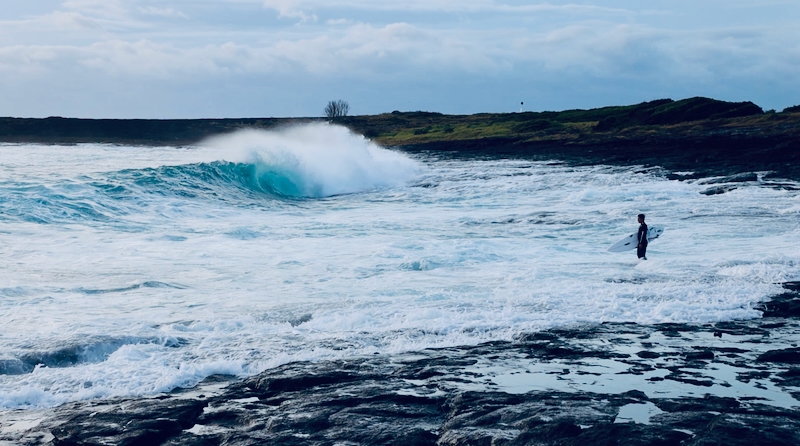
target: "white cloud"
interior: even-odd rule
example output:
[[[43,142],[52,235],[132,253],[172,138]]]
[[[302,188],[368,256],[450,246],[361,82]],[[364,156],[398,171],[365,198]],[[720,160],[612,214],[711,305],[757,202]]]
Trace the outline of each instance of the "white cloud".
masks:
[[[52,13],[27,22],[30,23],[37,22],[44,27],[54,27],[61,30],[93,30],[102,28],[102,25],[97,21],[93,19],[76,12],[68,12],[56,11]]]
[[[107,19],[120,19],[127,16],[128,12],[122,0],[67,0],[62,3],[62,7],[80,12],[86,15],[90,15]]]
[[[116,77],[135,78],[179,78],[189,75],[210,77],[240,74],[290,73],[303,72],[321,76],[331,75],[364,78],[379,76],[392,76],[411,71],[416,75],[443,71],[490,72],[508,68],[507,64],[492,57],[491,53],[477,43],[442,35],[404,23],[397,23],[378,28],[363,24],[354,25],[336,36],[322,36],[311,39],[281,40],[265,46],[252,46],[229,43],[187,48],[145,40],[130,42],[115,40],[99,42],[84,47],[72,46],[20,46],[11,51],[0,51],[0,64],[6,71],[20,71],[33,69],[63,69],[63,64],[77,66]],[[52,57],[45,59],[33,56],[47,50]]]
[[[422,28],[406,23],[396,23],[381,27],[358,23],[336,33],[330,33],[312,38],[283,39],[261,46],[232,43],[214,44],[186,48],[145,39],[133,42],[114,40],[98,42],[88,46],[18,46],[0,51],[0,62],[4,71],[43,70],[50,64],[74,64],[113,76],[156,78],[276,73],[288,74],[302,72],[320,76],[343,76],[353,79],[411,76],[416,77],[439,73],[469,73],[493,76],[511,72],[522,66],[536,66],[543,72],[583,73],[595,78],[648,77],[703,78],[709,75],[734,75],[742,71],[764,73],[764,67],[786,70],[793,61],[797,61],[798,48],[781,48],[779,36],[764,29],[733,29],[726,32],[706,32],[666,31],[641,26],[604,24],[568,26],[549,33],[535,34],[519,30],[456,33]]]
[[[306,12],[300,0],[264,0],[264,7],[275,10],[279,13],[279,17],[292,18],[299,19],[301,23],[306,22],[313,22],[317,21],[317,16],[309,12]]]
[[[662,47],[667,37],[663,31],[638,26],[606,24],[602,26],[575,25],[562,28],[546,34],[519,39],[513,47],[519,51],[515,59],[538,63],[548,70],[553,72],[578,70],[598,77],[621,76],[651,76],[657,70],[664,69],[663,65],[666,56]]]
[[[0,48],[0,72],[6,76],[7,81],[14,77],[20,76],[23,77],[46,74],[51,71],[50,64],[54,61],[58,59],[63,52],[62,49],[55,47],[31,46],[12,46],[8,47]]]
[[[640,2],[620,0],[611,8],[588,5],[579,0],[532,4],[519,0],[408,0],[400,3],[368,0],[172,0],[65,0],[54,11],[43,8],[19,9],[0,24],[0,64],[6,91],[15,91],[23,82],[47,85],[68,80],[90,92],[104,82],[112,86],[121,80],[159,85],[183,85],[187,80],[202,82],[219,91],[248,79],[268,77],[276,88],[310,81],[362,90],[369,84],[388,90],[413,85],[423,91],[430,85],[444,85],[457,91],[483,84],[502,91],[505,85],[537,85],[537,79],[554,79],[570,91],[587,86],[603,91],[603,85],[640,85],[643,92],[656,85],[661,92],[691,84],[700,95],[708,85],[754,85],[752,100],[763,90],[796,91],[794,78],[800,63],[800,30],[776,5],[773,20],[744,8],[736,21],[727,22],[733,8],[722,2],[683,9],[660,3],[667,11],[650,11]],[[471,83],[458,86],[467,77]]]
[[[632,11],[626,9],[576,4],[555,5],[545,2],[539,4],[511,5],[490,0],[414,0],[396,1],[348,0],[263,0],[265,7],[278,10],[281,14],[285,11],[302,12],[308,14],[312,11],[321,9],[334,10],[407,11],[458,13],[477,13],[490,12],[513,13],[561,12],[577,14],[627,14]]]
[[[326,24],[332,26],[349,25],[353,24],[353,21],[349,19],[332,19],[326,21]]]
[[[184,14],[183,12],[177,11],[172,8],[160,8],[152,6],[146,7],[138,7],[139,12],[145,15],[159,16],[164,17],[177,17],[185,19],[189,19],[188,15]]]
[[[626,9],[576,4],[555,5],[548,3],[517,5],[511,5],[490,0],[416,0],[394,1],[352,0],[262,0],[264,7],[278,12],[279,17],[299,19],[299,23],[316,22],[318,18],[316,11],[350,11],[355,13],[368,11],[389,13],[396,12],[470,14],[480,14],[493,13],[510,16],[526,15],[531,16],[549,13],[558,13],[571,16],[598,17],[612,15],[634,15],[634,11]]]

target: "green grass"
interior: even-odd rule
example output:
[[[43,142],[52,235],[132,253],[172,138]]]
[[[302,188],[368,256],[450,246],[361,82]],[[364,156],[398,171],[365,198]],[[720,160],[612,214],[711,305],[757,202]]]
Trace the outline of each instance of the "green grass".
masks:
[[[735,103],[697,97],[676,101],[665,99],[624,106],[616,106],[585,110],[569,110],[557,112],[539,112],[462,115],[447,115],[431,112],[395,112],[378,115],[339,118],[333,122],[340,123],[384,145],[401,145],[440,141],[451,141],[501,137],[536,140],[575,138],[585,134],[623,133],[635,129],[640,132],[698,121],[718,120],[760,116],[764,114],[761,108],[750,102]]]

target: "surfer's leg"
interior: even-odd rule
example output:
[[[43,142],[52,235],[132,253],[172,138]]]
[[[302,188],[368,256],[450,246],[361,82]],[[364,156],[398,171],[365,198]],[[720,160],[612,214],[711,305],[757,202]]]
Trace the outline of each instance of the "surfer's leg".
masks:
[[[639,259],[645,258],[646,250],[646,245],[641,245],[637,247],[637,255]]]

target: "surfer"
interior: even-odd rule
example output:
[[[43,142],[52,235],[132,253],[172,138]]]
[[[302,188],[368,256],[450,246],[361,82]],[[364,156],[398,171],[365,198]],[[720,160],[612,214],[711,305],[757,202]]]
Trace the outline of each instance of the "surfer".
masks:
[[[637,254],[638,258],[646,260],[646,250],[648,242],[647,239],[648,232],[648,228],[645,222],[645,214],[638,214],[638,221],[640,225],[637,236],[638,241]]]

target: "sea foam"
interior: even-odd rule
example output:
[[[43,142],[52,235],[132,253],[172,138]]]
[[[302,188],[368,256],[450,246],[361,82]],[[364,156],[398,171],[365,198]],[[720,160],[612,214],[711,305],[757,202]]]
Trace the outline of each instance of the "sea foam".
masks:
[[[781,291],[780,281],[800,279],[800,225],[794,213],[780,213],[798,204],[798,192],[752,187],[714,196],[701,195],[704,185],[663,179],[657,171],[603,166],[576,167],[524,160],[448,159],[426,155],[406,156],[382,148],[342,127],[320,124],[268,132],[249,130],[217,138],[201,147],[0,146],[0,346],[0,410],[48,406],[87,398],[152,394],[198,383],[211,374],[249,375],[293,361],[311,361],[516,339],[520,334],[554,327],[607,322],[711,322],[760,317],[756,304]],[[635,215],[643,212],[666,232],[648,248],[648,261],[637,261],[635,253],[608,253],[607,247],[636,229]]]

